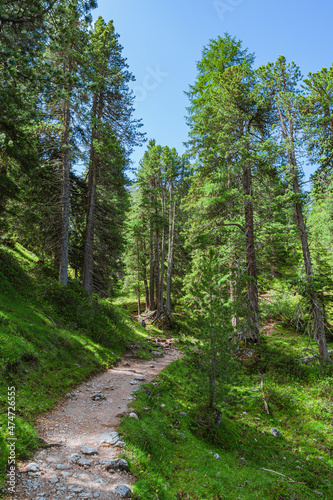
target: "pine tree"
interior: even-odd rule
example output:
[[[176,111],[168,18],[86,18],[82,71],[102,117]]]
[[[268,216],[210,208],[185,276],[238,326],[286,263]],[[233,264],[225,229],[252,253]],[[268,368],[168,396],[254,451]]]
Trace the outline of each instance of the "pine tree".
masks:
[[[304,199],[300,185],[300,167],[297,158],[301,141],[301,126],[297,86],[300,79],[300,70],[294,63],[288,64],[282,55],[275,64],[269,64],[265,67],[261,68],[259,72],[264,87],[270,93],[275,113],[275,121],[281,133],[282,139],[280,143],[282,152],[287,164],[284,171],[287,180],[293,193],[293,200],[297,226],[299,231],[302,248],[305,273],[306,277],[306,293],[310,300],[311,310],[314,320],[315,337],[317,341],[321,358],[325,360],[329,357],[325,335],[323,314],[320,305],[318,294],[316,290],[316,280],[312,264],[307,231],[303,210]]]
[[[138,131],[140,124],[132,118],[133,109],[132,105],[133,97],[129,90],[128,84],[133,78],[127,69],[127,65],[121,54],[122,48],[120,44],[112,22],[106,24],[100,16],[90,34],[89,59],[87,63],[87,77],[90,82],[90,114],[89,161],[87,174],[88,178],[88,194],[84,249],[83,284],[91,298],[94,284],[93,279],[95,227],[98,216],[96,209],[98,189],[103,183],[102,179],[112,175],[113,169],[121,173],[117,180],[124,186],[124,169],[128,161],[128,156],[132,147],[140,141],[142,137]],[[102,218],[104,214],[99,214]]]

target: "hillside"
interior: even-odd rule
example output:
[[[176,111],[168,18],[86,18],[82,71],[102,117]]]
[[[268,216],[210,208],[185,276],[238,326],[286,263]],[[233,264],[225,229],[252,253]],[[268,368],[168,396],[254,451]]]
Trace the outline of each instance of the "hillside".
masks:
[[[7,444],[9,435],[7,411],[8,405],[7,387],[15,387],[15,409],[14,432],[16,439],[16,459],[21,460],[39,445],[33,425],[37,416],[53,407],[54,403],[61,398],[80,382],[114,364],[123,354],[129,344],[134,341],[142,343],[142,355],[148,355],[144,349],[146,333],[142,327],[132,320],[128,312],[122,309],[112,306],[108,300],[96,299],[90,304],[87,294],[74,281],[65,289],[59,285],[51,270],[37,259],[35,255],[18,245],[11,249],[2,247],[0,251],[0,410],[1,415],[0,442],[1,451],[0,460],[0,468],[2,481],[9,451]]]
[[[226,349],[229,353],[223,360],[223,376],[217,382],[216,410],[212,413],[208,406],[209,381],[207,374],[207,351],[198,326],[189,313],[176,314],[177,331],[172,332],[185,356],[160,374],[156,383],[144,384],[144,390],[137,391],[134,407],[140,420],[124,417],[120,429],[126,441],[125,456],[137,481],[133,488],[134,497],[143,500],[203,499],[228,500],[264,498],[270,500],[332,498],[333,461],[330,455],[333,439],[332,420],[332,367],[315,362],[304,366],[297,360],[308,343],[307,337],[282,324],[271,324],[258,345],[247,346],[242,343]],[[149,358],[151,348],[145,339],[147,332],[131,318],[128,310],[135,306],[131,298],[117,298],[117,307],[105,299],[96,299],[91,306],[87,296],[74,281],[65,290],[58,285],[51,271],[31,253],[17,245],[13,249],[1,248],[1,425],[1,469],[4,474],[8,455],[7,386],[16,388],[15,428],[17,461],[27,458],[40,444],[34,428],[36,417],[52,408],[55,403],[80,382],[114,364],[124,353],[127,346],[135,341],[137,356]],[[279,429],[280,437],[272,435],[272,428]]]

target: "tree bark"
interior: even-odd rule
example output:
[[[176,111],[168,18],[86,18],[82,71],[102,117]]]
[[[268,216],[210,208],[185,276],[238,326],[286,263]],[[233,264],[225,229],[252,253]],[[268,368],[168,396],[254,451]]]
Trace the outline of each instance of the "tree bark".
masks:
[[[93,286],[93,262],[94,240],[94,225],[96,200],[97,180],[98,173],[97,156],[95,149],[94,142],[98,135],[98,123],[101,113],[102,104],[100,99],[97,95],[94,97],[92,113],[93,117],[96,121],[93,127],[91,138],[89,167],[88,180],[88,191],[87,210],[85,234],[84,249],[83,280],[83,287],[88,293],[90,298],[92,298]]]
[[[159,258],[159,232],[158,227],[155,232],[155,298],[157,311],[159,314],[160,310],[160,304],[159,300],[160,292],[160,279]],[[157,209],[156,211],[156,216],[157,214]]]
[[[317,341],[320,355],[322,359],[329,359],[329,355],[327,345],[325,334],[323,317],[317,292],[313,289],[312,285],[314,274],[311,260],[311,256],[308,243],[307,232],[303,214],[302,204],[299,198],[301,194],[301,190],[299,184],[297,163],[296,159],[294,143],[294,124],[290,116],[289,121],[289,135],[280,105],[278,109],[282,129],[283,137],[287,147],[289,163],[291,167],[293,191],[295,195],[295,210],[298,228],[300,235],[303,257],[305,271],[308,284],[308,294],[310,301],[314,321],[316,341]]]
[[[161,254],[160,276],[159,295],[159,312],[162,313],[164,308],[163,292],[164,284],[164,276],[165,254],[165,248],[166,234],[165,221],[166,209],[165,205],[166,205],[165,195],[163,191],[162,196],[162,209],[163,227],[162,231]]]
[[[245,231],[246,253],[246,262],[248,281],[248,309],[247,326],[244,332],[242,332],[241,338],[245,340],[259,341],[259,326],[258,297],[257,278],[256,261],[254,239],[253,207],[252,200],[252,175],[250,166],[246,166],[243,171],[243,175],[242,179],[243,183],[243,192],[245,196],[245,209],[244,213],[245,217]]]
[[[151,218],[150,223],[150,239],[149,237],[150,245],[150,255],[149,270],[150,274],[149,279],[149,310],[151,311],[155,310],[154,293],[154,274],[155,269],[154,262],[154,239],[153,222]]]
[[[171,313],[171,287],[173,266],[174,254],[174,247],[175,225],[176,201],[172,202],[173,188],[172,181],[170,187],[170,198],[169,221],[169,241],[168,260],[167,277],[166,300],[166,313],[168,317]]]
[[[70,128],[70,102],[66,99],[63,105],[63,121],[62,144],[61,182],[61,237],[59,257],[59,283],[65,286],[68,284],[68,272],[69,250],[69,224],[70,202],[70,148],[69,144]]]

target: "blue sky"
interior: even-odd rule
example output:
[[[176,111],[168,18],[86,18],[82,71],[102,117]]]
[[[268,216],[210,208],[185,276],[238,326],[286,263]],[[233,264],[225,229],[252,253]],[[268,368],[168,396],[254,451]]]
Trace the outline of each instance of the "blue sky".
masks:
[[[201,57],[202,49],[209,41],[226,32],[243,41],[243,46],[255,53],[257,66],[276,60],[280,54],[297,64],[304,75],[332,65],[333,59],[333,32],[332,28],[333,4],[327,0],[281,0],[277,1],[259,0],[98,0],[98,8],[93,11],[94,20],[101,15],[106,21],[113,20],[130,70],[136,78],[133,88],[137,97],[135,118],[142,118],[147,138],[155,138],[158,144],[176,148],[181,155],[185,150],[183,143],[187,140],[188,128],[185,123],[186,107],[189,101],[184,93],[196,79],[196,63]],[[146,146],[136,149],[132,158],[137,166]],[[305,166],[306,178],[313,168]]]

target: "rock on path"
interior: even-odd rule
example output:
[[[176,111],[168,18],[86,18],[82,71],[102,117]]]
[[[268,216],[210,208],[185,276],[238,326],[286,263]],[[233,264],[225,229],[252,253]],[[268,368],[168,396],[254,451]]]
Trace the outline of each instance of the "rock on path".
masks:
[[[169,349],[163,357],[159,357],[153,363],[149,361],[141,362],[125,357],[118,366],[90,379],[71,391],[71,397],[65,397],[52,411],[39,417],[37,428],[40,437],[50,444],[56,445],[39,450],[28,462],[19,465],[16,480],[16,500],[61,500],[80,499],[119,500],[119,498],[129,498],[131,486],[136,479],[130,475],[126,461],[117,457],[121,449],[125,444],[116,430],[122,414],[132,412],[128,406],[136,393],[132,384],[134,371],[137,384],[152,381],[157,374],[173,361],[180,358],[182,354],[176,349]],[[91,397],[98,394],[104,395],[102,399]]]

